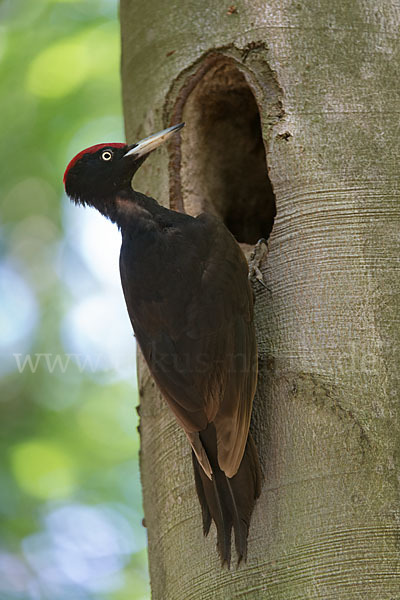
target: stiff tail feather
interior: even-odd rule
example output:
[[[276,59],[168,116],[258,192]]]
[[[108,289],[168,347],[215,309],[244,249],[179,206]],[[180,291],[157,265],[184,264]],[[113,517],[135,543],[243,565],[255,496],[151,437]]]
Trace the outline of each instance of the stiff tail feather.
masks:
[[[212,519],[215,523],[217,530],[217,547],[222,563],[230,566],[231,554],[231,539],[232,527],[234,532],[238,564],[247,558],[247,540],[251,517],[255,503],[261,492],[261,474],[256,447],[250,433],[249,434],[244,455],[238,471],[232,478],[228,478],[218,465],[217,458],[215,432],[214,427],[209,425],[206,431],[199,434],[208,455],[213,471],[212,480],[208,478],[192,452],[192,456],[197,494],[201,505],[204,535],[208,534]]]

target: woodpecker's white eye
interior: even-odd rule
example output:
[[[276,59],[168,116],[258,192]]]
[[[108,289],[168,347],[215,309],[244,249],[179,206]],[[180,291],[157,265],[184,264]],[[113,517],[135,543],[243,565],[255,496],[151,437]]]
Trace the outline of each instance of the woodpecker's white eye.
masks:
[[[108,150],[105,150],[101,155],[102,160],[106,161],[110,161],[112,158],[112,152]]]

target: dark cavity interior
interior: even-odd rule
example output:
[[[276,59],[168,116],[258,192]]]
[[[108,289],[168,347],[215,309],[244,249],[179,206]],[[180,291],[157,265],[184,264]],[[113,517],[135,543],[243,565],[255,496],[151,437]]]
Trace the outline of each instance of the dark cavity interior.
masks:
[[[271,231],[275,214],[275,199],[271,183],[268,176],[266,158],[262,135],[259,111],[253,94],[243,74],[230,62],[223,62],[210,69],[192,91],[185,105],[183,115],[186,125],[182,139],[182,187],[185,210],[191,214],[197,214],[205,209],[220,216],[237,240],[242,243],[254,244],[262,237],[267,238]]]

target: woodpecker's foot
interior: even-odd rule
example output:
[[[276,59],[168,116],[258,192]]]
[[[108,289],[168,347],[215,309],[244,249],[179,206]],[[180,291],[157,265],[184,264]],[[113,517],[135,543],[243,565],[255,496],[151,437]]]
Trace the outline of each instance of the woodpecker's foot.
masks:
[[[263,275],[260,269],[261,264],[268,251],[268,247],[267,240],[263,238],[259,239],[252,252],[250,256],[249,263],[249,277],[250,281],[256,280],[263,286],[268,289],[263,277]]]

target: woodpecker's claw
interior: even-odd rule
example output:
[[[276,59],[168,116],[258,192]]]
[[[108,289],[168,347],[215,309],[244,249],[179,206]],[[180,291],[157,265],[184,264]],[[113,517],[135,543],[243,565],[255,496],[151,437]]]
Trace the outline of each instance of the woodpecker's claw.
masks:
[[[259,239],[252,252],[249,259],[249,280],[251,281],[256,280],[267,289],[268,289],[263,277],[260,267],[261,263],[268,251],[268,247],[267,240],[263,238]]]

